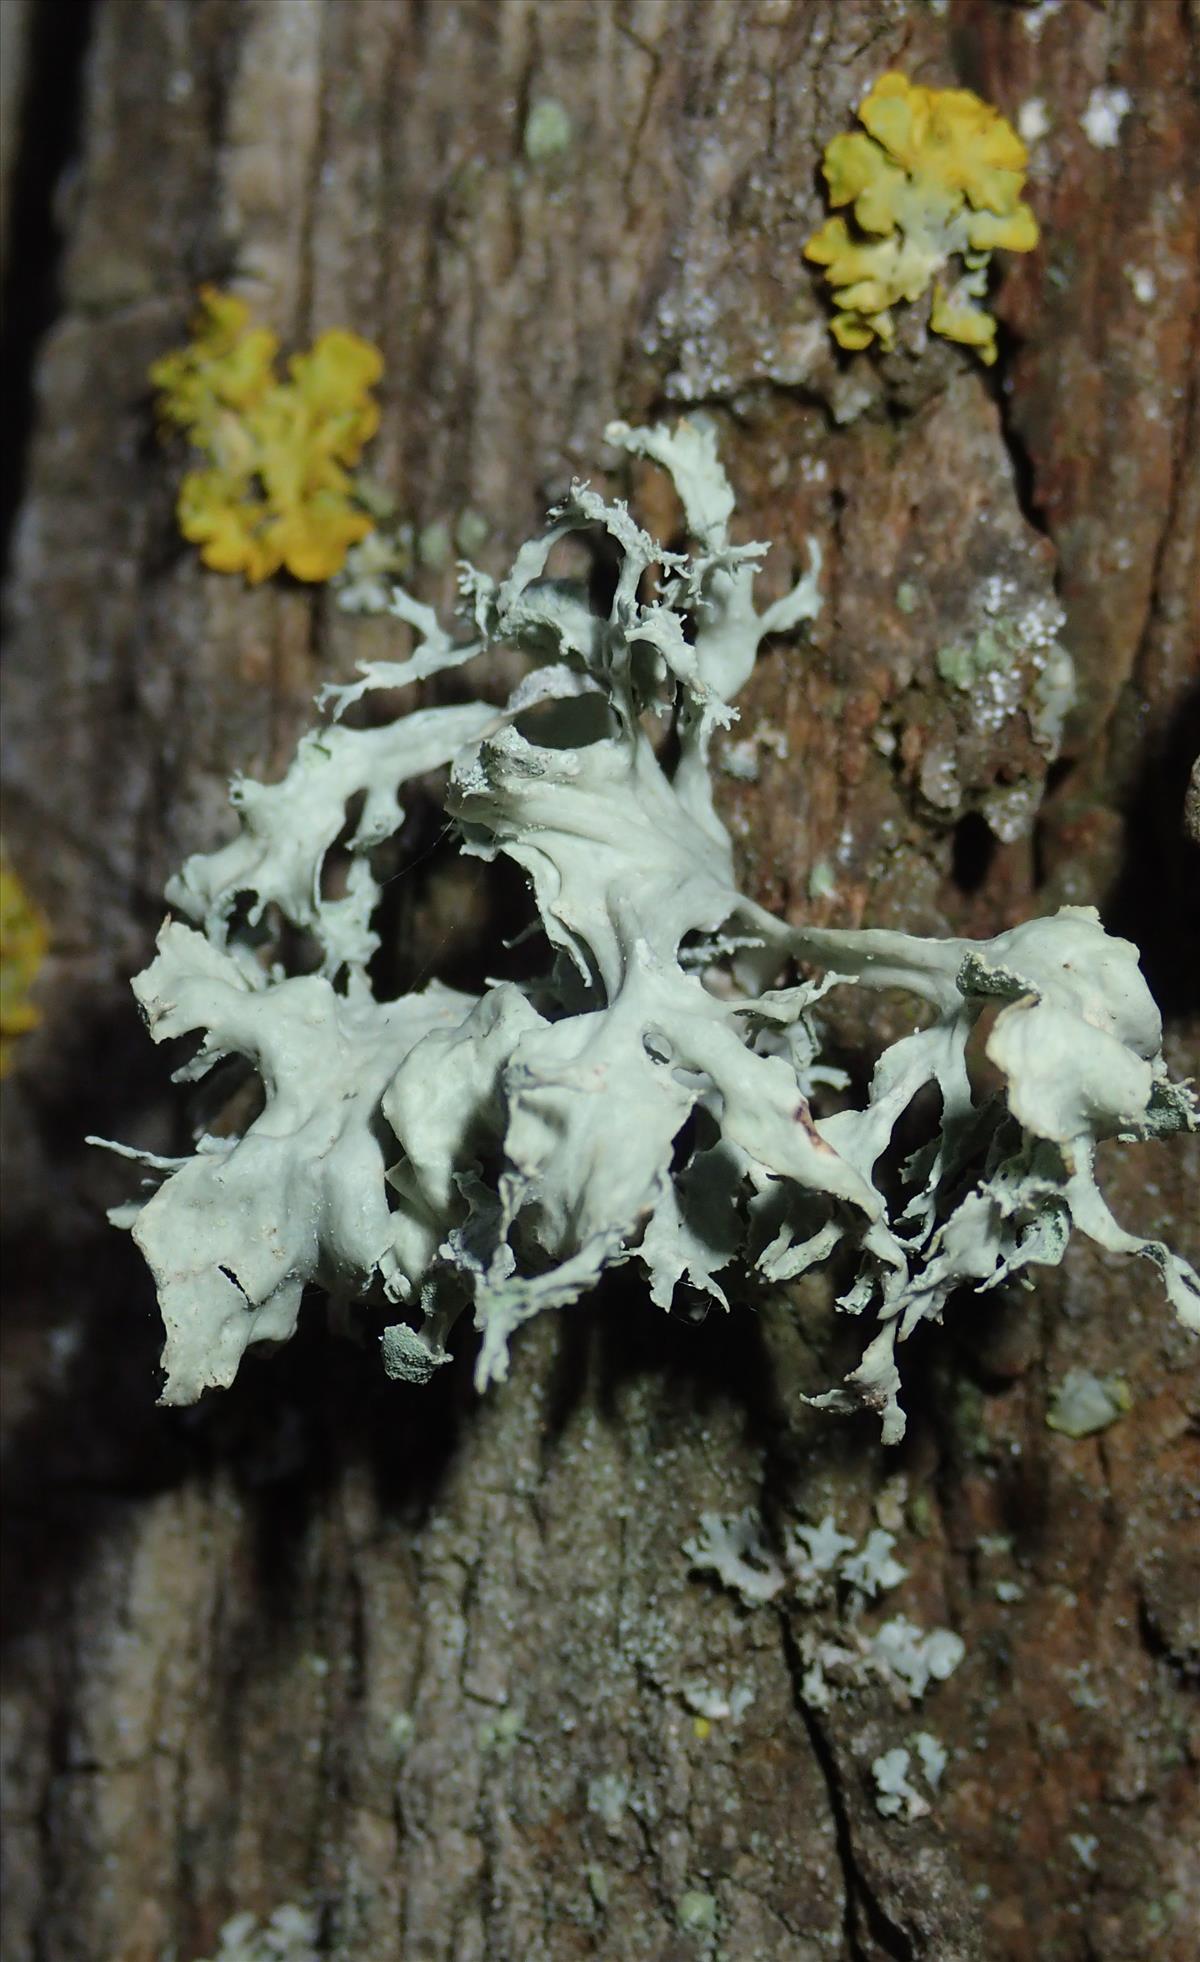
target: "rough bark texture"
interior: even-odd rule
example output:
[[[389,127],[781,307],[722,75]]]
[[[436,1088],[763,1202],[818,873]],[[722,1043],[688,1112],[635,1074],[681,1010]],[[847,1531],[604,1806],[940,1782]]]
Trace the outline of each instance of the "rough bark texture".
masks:
[[[1181,829],[1198,712],[1198,15],[1176,0],[950,0],[99,0],[71,47],[40,45],[37,101],[83,56],[77,151],[57,184],[58,304],[24,347],[36,403],[10,563],[5,744],[10,846],[55,927],[44,1018],[6,1095],[7,1956],[14,1962],[194,1962],[235,1910],[315,1903],[329,1956],[419,1962],[916,1957],[1186,1962],[1200,1924],[1196,1363],[1148,1273],[1079,1249],[1028,1298],[969,1302],[910,1358],[911,1438],[889,1458],[871,1427],[796,1414],[844,1357],[824,1289],[694,1330],[621,1293],[526,1333],[508,1384],[476,1401],[468,1354],[424,1393],[385,1386],[373,1355],[333,1341],[315,1305],[295,1343],[193,1414],[153,1409],[157,1333],[149,1279],[101,1217],[123,1180],[79,1144],[88,1128],[165,1145],[182,1120],[124,985],[151,945],[167,871],[225,833],[228,773],[279,771],[322,683],[386,641],[309,591],[206,575],[173,527],[174,470],[152,439],[146,367],[179,338],[199,280],[234,281],[294,345],[337,323],[377,340],[388,363],[373,467],[418,526],[479,512],[497,569],[572,473],[598,474],[605,421],[703,404],[718,417],[748,536],[771,537],[780,587],[810,531],[825,547],[827,602],[807,656],[779,645],[753,679],[740,733],[762,729],[760,781],[724,796],[752,890],[789,914],[984,933],[1070,898],[1141,936],[1183,1069],[1195,1005],[1197,852]],[[958,349],[838,358],[801,247],[820,215],[816,161],[874,77],[893,64],[922,81],[971,85],[1011,114],[1036,95],[1051,121],[1032,174],[1044,245],[1003,277],[1004,355],[990,378]],[[861,1694],[814,1713],[798,1695],[801,1616],[743,1609],[690,1574],[681,1547],[702,1509],[752,1506],[776,1523],[833,1509],[849,1531],[903,1512],[904,1611],[961,1629],[968,1659],[920,1715],[953,1753],[934,1816],[905,1826],[875,1813],[868,1766],[919,1720]],[[939,680],[935,660],[999,572],[1014,610],[1060,590],[1082,695],[1050,787],[1020,716],[988,720]],[[1118,1211],[1195,1253],[1195,1156],[1176,1144],[1109,1167]],[[1045,1429],[1047,1388],[1076,1362],[1127,1377],[1133,1409],[1101,1438],[1072,1442]],[[414,885],[408,923],[435,954],[470,938],[471,891]],[[1079,118],[1097,85],[1125,86],[1133,102],[1115,149],[1089,144]],[[699,1736],[682,1683],[752,1686],[747,1712]],[[522,147],[529,107],[546,96],[570,115],[569,147],[539,164]],[[981,814],[999,792],[1037,809],[1033,828],[1000,843]],[[881,1030],[847,1015],[837,1032],[862,1067]],[[716,1897],[716,1931],[684,1927],[688,1890]],[[646,517],[671,522],[650,472],[632,485]],[[449,602],[453,576],[423,573],[422,597]]]

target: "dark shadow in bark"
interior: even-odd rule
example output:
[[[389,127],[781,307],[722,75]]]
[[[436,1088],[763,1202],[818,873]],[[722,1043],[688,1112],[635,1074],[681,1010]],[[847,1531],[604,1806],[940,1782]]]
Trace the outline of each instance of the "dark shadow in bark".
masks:
[[[137,1174],[83,1145],[88,1131],[143,1137],[168,1088],[163,1061],[148,1045],[133,1006],[101,997],[91,1013],[58,1016],[59,1043],[38,1077],[36,1099],[15,1083],[10,1094],[21,1101],[8,1112],[2,1237],[4,1359],[27,1390],[29,1405],[5,1429],[3,1537],[7,1586],[5,1636],[44,1623],[46,1604],[75,1578],[107,1520],[131,1501],[172,1485],[188,1475],[194,1457],[185,1425],[155,1405],[161,1335],[150,1277],[132,1242],[105,1222],[104,1206],[137,1191]]]
[[[129,1504],[226,1468],[257,1523],[265,1594],[281,1600],[292,1555],[351,1449],[368,1452],[391,1503],[419,1516],[430,1501],[473,1394],[466,1352],[422,1391],[389,1384],[367,1333],[359,1346],[329,1332],[323,1299],[315,1292],[304,1302],[298,1335],[272,1356],[248,1354],[233,1386],[186,1410],[157,1407],[162,1333],[152,1277],[130,1236],[107,1225],[104,1208],[139,1191],[139,1169],[83,1145],[87,1133],[145,1140],[168,1152],[189,1148],[185,1104],[168,1082],[172,1054],[195,1044],[150,1045],[132,1002],[108,999],[87,1016],[59,1016],[60,1044],[28,1107],[27,1132],[15,1125],[6,1164],[3,1247],[3,1352],[17,1379],[31,1385],[29,1407],[6,1428],[1,1543],[6,1584],[5,1640],[46,1623]],[[382,1326],[384,1317],[364,1311],[364,1331]]]
[[[1126,861],[1104,911],[1109,930],[1132,939],[1140,948],[1142,969],[1165,1016],[1179,1018],[1200,1009],[1200,848],[1183,830],[1183,808],[1190,770],[1200,750],[1200,687],[1198,683],[1183,699],[1159,735],[1151,741],[1126,806]]]
[[[24,488],[28,449],[35,413],[33,370],[42,337],[60,310],[60,265],[65,227],[55,205],[64,173],[77,156],[80,139],[80,112],[86,55],[92,29],[94,0],[41,0],[29,9],[26,81],[19,124],[20,144],[12,177],[8,248],[0,313],[0,581],[7,571],[10,534]]]
[[[35,1375],[30,1409],[11,1426],[6,1448],[2,1537],[5,1590],[4,1641],[53,1620],[53,1607],[88,1564],[95,1541],[130,1503],[182,1482],[196,1464],[193,1444],[181,1415],[157,1410],[153,1402],[161,1335],[144,1266],[131,1243],[118,1237],[58,1238],[45,1227],[5,1240],[5,1346],[11,1356],[30,1341],[46,1342],[52,1361]],[[51,1323],[49,1338],[30,1326],[37,1316]],[[69,1319],[55,1311],[64,1301],[72,1304]]]
[[[368,1459],[389,1509],[415,1525],[429,1507],[475,1396],[466,1352],[421,1390],[388,1383],[368,1340],[359,1346],[329,1331],[321,1297],[306,1299],[296,1336],[272,1355],[246,1355],[234,1384],[187,1409],[161,1409],[153,1401],[162,1340],[151,1280],[131,1240],[112,1232],[109,1238],[56,1246],[37,1233],[7,1247],[9,1291],[24,1307],[60,1298],[80,1304],[67,1329],[63,1363],[41,1382],[32,1409],[12,1427],[8,1452],[3,1532],[6,1585],[5,1640],[44,1623],[49,1610],[86,1570],[96,1542],[130,1502],[210,1476],[219,1465],[228,1472],[253,1525],[258,1554],[254,1574],[265,1606],[285,1619],[295,1610],[293,1579],[303,1543],[350,1456]]]

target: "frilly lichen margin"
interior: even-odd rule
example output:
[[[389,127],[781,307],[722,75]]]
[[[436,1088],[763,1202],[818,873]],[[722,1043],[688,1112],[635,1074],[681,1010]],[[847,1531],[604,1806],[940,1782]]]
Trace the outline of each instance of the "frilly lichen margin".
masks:
[[[119,1211],[156,1274],[166,1331],[164,1402],[185,1403],[232,1379],[248,1345],[288,1338],[309,1282],[388,1319],[382,1350],[390,1374],[422,1381],[445,1359],[448,1329],[468,1306],[482,1335],[475,1374],[481,1387],[507,1373],[510,1337],[535,1312],[576,1301],[614,1264],[638,1263],[660,1308],[681,1284],[718,1303],[792,1280],[842,1247],[857,1269],[838,1306],[872,1319],[861,1365],[814,1405],[878,1410],[888,1442],[904,1433],[895,1347],[965,1284],[982,1291],[1063,1256],[1073,1226],[1109,1250],[1151,1259],[1184,1323],[1200,1328],[1200,1281],[1164,1244],[1125,1232],[1109,1212],[1093,1174],[1096,1142],[1116,1132],[1132,1140],[1196,1126],[1196,1100],[1165,1074],[1159,1016],[1130,943],[1107,935],[1093,909],[1068,906],[982,942],[788,926],[737,891],[730,838],[714,807],[707,752],[766,635],[789,633],[818,612],[820,555],[787,596],[758,612],[752,593],[764,546],[731,543],[733,496],[706,424],[667,430],[610,425],[609,440],[671,472],[695,550],[664,552],[626,510],[578,483],[502,580],[463,568],[464,641],[453,641],[430,611],[397,589],[391,610],[417,637],[408,659],[364,665],[356,683],[324,691],[329,720],[306,736],[281,783],[234,782],[239,834],[220,850],[189,859],[167,889],[176,911],[134,988],[155,1041],[204,1031],[185,1081],[234,1053],[261,1077],[266,1107],[241,1136],[200,1135],[193,1154],[172,1160],[116,1146],[148,1170],[151,1195]],[[545,969],[531,983],[492,982],[477,996],[440,985],[381,1002],[369,984],[380,889],[370,851],[401,825],[400,785],[448,765],[447,807],[465,853],[486,861],[507,853],[527,874],[544,933]],[[879,1058],[865,1107],[814,1115],[815,1006],[830,987],[907,990],[933,1017]],[[535,663],[502,708],[480,701],[418,710],[382,727],[351,728],[343,718],[361,697],[463,665],[502,643]],[[565,535],[604,530],[619,568],[611,605],[598,611],[584,583],[547,576],[549,553]],[[903,1168],[900,1194],[889,1199],[876,1175],[900,1119],[928,1084],[941,1094],[940,1130]],[[318,971],[290,975],[260,945],[269,908],[313,938]],[[361,801],[343,896],[326,897],[321,872],[354,800]],[[1004,1090],[976,1099],[966,1046],[983,1010],[999,1008],[982,1044]],[[676,763],[666,769],[646,729],[652,712],[673,719]],[[790,961],[823,971],[821,979],[771,986]]]
[[[984,306],[992,250],[1032,251],[1040,236],[1032,211],[1021,199],[1028,157],[1024,143],[996,109],[968,90],[927,88],[892,70],[876,81],[857,109],[864,130],[837,134],[824,149],[823,168],[830,206],[851,216],[832,215],[805,245],[805,257],[824,268],[836,310],[829,327],[834,338],[846,350],[861,350],[877,340],[887,350],[895,344],[894,306],[930,295],[929,330],[974,348],[986,366],[996,361],[996,321]]]

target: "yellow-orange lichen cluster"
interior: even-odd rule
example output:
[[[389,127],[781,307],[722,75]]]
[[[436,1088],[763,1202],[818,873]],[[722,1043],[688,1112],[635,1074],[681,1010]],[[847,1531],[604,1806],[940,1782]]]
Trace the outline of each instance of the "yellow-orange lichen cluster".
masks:
[[[44,920],[30,899],[0,841],[0,1077],[9,1073],[17,1039],[39,1024],[40,1015],[30,996],[32,988],[48,949],[48,935]]]
[[[837,135],[825,149],[823,167],[831,206],[851,208],[851,218],[831,216],[804,248],[806,257],[824,267],[837,311],[831,324],[834,337],[846,349],[862,349],[877,338],[886,349],[893,345],[895,329],[890,309],[899,302],[916,300],[933,286],[929,325],[934,332],[974,347],[987,365],[996,360],[996,322],[982,304],[992,250],[1028,251],[1037,244],[1038,227],[1022,197],[1027,161],[1026,147],[1000,113],[968,90],[929,90],[892,71],[878,80],[857,111],[865,130]],[[947,283],[946,270],[957,258],[962,270]]]
[[[356,500],[349,471],[378,426],[379,410],[370,392],[382,373],[382,356],[374,346],[348,331],[334,329],[319,336],[310,351],[290,357],[287,381],[276,376],[277,336],[252,322],[245,302],[205,286],[191,342],[153,364],[149,377],[159,392],[158,408],[164,426],[184,431],[208,462],[185,476],[176,506],[182,534],[200,547],[203,562],[218,571],[242,573],[254,584],[283,568],[302,581],[325,581],[342,567],[348,549],[372,530],[372,519]]]

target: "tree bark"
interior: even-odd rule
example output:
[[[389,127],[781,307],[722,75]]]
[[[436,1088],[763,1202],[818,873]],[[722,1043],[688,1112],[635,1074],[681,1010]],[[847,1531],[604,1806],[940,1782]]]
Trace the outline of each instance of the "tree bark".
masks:
[[[138,1022],[126,978],[148,958],[170,869],[228,834],[227,777],[281,772],[318,686],[389,646],[388,627],[339,615],[325,592],[208,574],[174,528],[174,463],[153,440],[148,364],[181,338],[197,283],[235,283],[290,346],[342,324],[380,344],[384,417],[369,463],[417,529],[483,517],[482,564],[499,571],[573,474],[603,477],[605,423],[701,408],[716,419],[747,536],[773,540],[765,578],[781,591],[810,534],[825,550],[825,605],[807,650],[781,642],[760,661],[737,734],[758,733],[759,781],[722,780],[749,890],[790,917],[984,934],[1062,902],[1092,903],[1142,943],[1177,1074],[1196,1067],[1197,852],[1181,822],[1200,713],[1199,15],[1153,0],[417,0],[97,0],[72,42],[34,35],[25,102],[46,100],[82,62],[76,141],[14,220],[12,275],[55,295],[40,319],[19,307],[8,384],[33,402],[9,559],[5,739],[9,846],[54,928],[43,1013],[6,1095],[6,1956],[17,1962],[196,1962],[234,1912],[315,1907],[322,1954],[362,1962],[895,1958],[1186,1962],[1200,1924],[1196,1360],[1152,1277],[1080,1246],[1027,1297],[966,1299],[909,1356],[910,1437],[885,1454],[870,1423],[817,1417],[800,1403],[850,1358],[824,1283],[695,1328],[661,1316],[626,1285],[524,1333],[507,1383],[475,1398],[469,1348],[425,1391],[386,1385],[373,1356],[333,1337],[314,1302],[294,1343],[192,1413],[154,1408],[158,1337],[150,1279],[102,1218],[124,1178],[80,1143],[90,1129],[169,1150],[183,1115]],[[839,357],[802,246],[820,219],[819,152],[886,68],[1047,113],[1030,180],[1044,242],[1001,280],[1002,361],[990,375],[957,348]],[[775,1530],[832,1511],[847,1532],[896,1519],[908,1577],[894,1607],[963,1633],[967,1660],[915,1713],[858,1690],[819,1712],[801,1694],[802,1611],[742,1607],[690,1572],[682,1547],[702,1513],[750,1506]],[[935,655],[987,612],[986,586],[1013,618],[1061,598],[1080,686],[1063,757],[1049,773],[1021,715],[992,716],[939,679]],[[1109,1155],[1105,1179],[1120,1217],[1196,1256],[1196,1153],[1179,1142]],[[403,915],[420,960],[468,956],[490,921],[471,882],[438,865]],[[877,1814],[870,1762],[925,1725],[952,1753],[932,1816],[904,1824]],[[1071,1441],[1045,1427],[1048,1390],[1073,1365],[1127,1379],[1133,1407],[1100,1437]],[[877,1003],[834,1026],[860,1075],[903,1013]],[[1116,147],[1095,147],[1080,120],[1095,88],[1129,91]],[[684,1685],[753,1691],[742,1717],[697,1725]],[[523,133],[542,98],[566,111],[566,146],[531,157]],[[631,488],[651,526],[673,516],[649,470]],[[449,608],[454,573],[425,566],[419,596]]]

